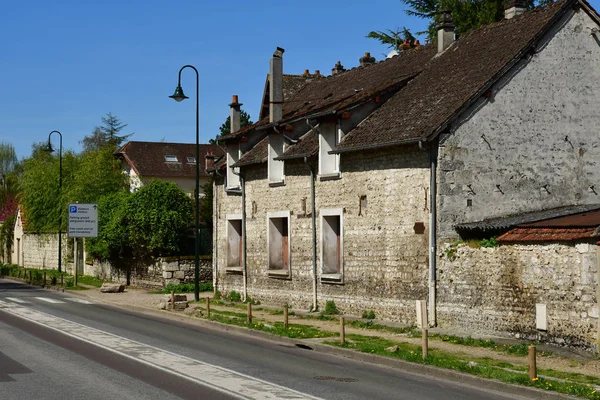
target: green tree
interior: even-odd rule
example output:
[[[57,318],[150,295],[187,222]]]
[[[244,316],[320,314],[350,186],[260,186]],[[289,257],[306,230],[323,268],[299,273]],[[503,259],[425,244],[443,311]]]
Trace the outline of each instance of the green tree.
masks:
[[[407,40],[411,43],[414,43],[415,38],[405,26],[403,29],[392,30],[380,31],[372,31],[365,37],[379,40],[383,44],[393,49],[400,50],[400,47],[405,40]]]
[[[129,235],[127,223],[127,202],[132,195],[127,191],[108,194],[103,196],[98,200],[98,238],[89,238],[86,242],[87,249],[93,257],[103,260],[108,260],[114,263],[118,267],[121,265],[120,260],[124,260],[132,256],[131,246],[129,244]]]
[[[114,150],[123,144],[123,142],[133,135],[132,133],[121,135],[121,131],[128,125],[123,123],[120,119],[109,112],[106,116],[102,117],[102,125],[96,127],[90,136],[85,136],[81,143],[83,146],[84,152],[100,149],[108,145]]]
[[[409,7],[405,11],[409,16],[413,16],[430,21],[427,30],[423,32],[417,32],[418,35],[425,34],[430,42],[437,42],[437,31],[436,27],[439,21],[439,17],[443,11],[450,11],[456,28],[455,32],[459,36],[482,25],[499,21],[504,18],[504,0],[400,0]],[[367,37],[374,38],[384,44],[388,45],[393,43],[394,35],[399,32],[389,31],[392,35],[371,35],[372,31]],[[553,0],[527,0],[527,4],[530,9],[536,6],[542,6],[553,2]]]
[[[219,128],[220,133],[216,138],[208,140],[210,144],[216,144],[218,139],[222,136],[231,133],[231,124],[230,117],[227,117],[226,121],[222,124]],[[240,128],[243,128],[252,124],[253,123],[249,114],[243,110],[241,110],[240,115]]]
[[[204,196],[199,199],[199,215],[200,223],[207,227],[212,229],[213,207],[213,179],[211,178],[208,182],[202,185],[202,189]]]

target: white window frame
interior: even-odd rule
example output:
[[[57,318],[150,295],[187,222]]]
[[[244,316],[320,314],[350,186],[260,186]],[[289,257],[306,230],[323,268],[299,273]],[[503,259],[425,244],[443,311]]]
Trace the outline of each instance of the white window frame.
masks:
[[[195,164],[196,160],[195,157],[192,157],[188,156],[187,159],[187,163]]]
[[[268,181],[270,185],[275,186],[284,184],[285,178],[284,165],[284,161],[274,159],[284,154],[285,144],[283,136],[276,134],[270,134],[268,138]]]
[[[176,155],[165,155],[164,158],[165,158],[165,162],[171,163],[175,163],[179,162],[179,161]]]
[[[340,178],[340,154],[329,154],[329,151],[333,150],[340,140],[341,134],[341,127],[335,123],[321,123],[319,127],[319,157],[318,161],[319,167],[319,175],[321,179],[325,179]],[[329,161],[333,160],[333,169],[325,169],[326,159]],[[332,145],[327,141],[325,135],[334,135],[334,142]],[[333,127],[333,132],[326,131],[332,127]]]
[[[292,247],[291,244],[291,211],[278,211],[276,212],[268,212],[266,217],[267,231],[267,270],[270,277],[281,278],[291,278],[292,259],[291,252]],[[271,219],[278,219],[283,218],[287,219],[287,236],[288,240],[287,245],[287,269],[271,269]]]
[[[342,284],[344,275],[344,227],[343,208],[336,208],[334,209],[324,209],[320,210],[320,261],[321,283],[333,283]],[[340,239],[340,258],[339,260],[340,268],[338,273],[324,273],[324,241],[325,217],[330,217],[335,216],[339,217],[340,229],[339,235]]]
[[[225,266],[226,272],[238,273],[242,272],[242,265],[243,261],[242,257],[244,256],[240,251],[240,256],[239,265],[235,266],[230,266],[230,261],[229,257],[230,251],[230,240],[229,242],[230,234],[230,221],[240,221],[241,225],[242,218],[242,214],[227,214],[225,220],[226,218],[226,257]],[[241,230],[240,235],[240,244],[243,250],[243,242],[244,238]]]
[[[226,180],[227,178],[226,190],[236,190],[240,189],[240,177],[234,173],[239,173],[239,168],[231,168],[232,165],[239,161],[240,157],[240,150],[239,143],[233,143],[227,145],[227,171]]]

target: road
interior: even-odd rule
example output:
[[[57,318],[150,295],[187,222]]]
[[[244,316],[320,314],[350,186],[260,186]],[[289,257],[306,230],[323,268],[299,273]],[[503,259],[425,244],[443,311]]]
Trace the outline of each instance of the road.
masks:
[[[352,360],[228,332],[140,314],[101,304],[93,304],[82,297],[31,287],[0,278],[0,397],[10,399],[62,399],[66,398],[89,399],[232,399],[237,398],[260,399],[473,399],[514,399],[515,395],[508,395],[462,384]]]

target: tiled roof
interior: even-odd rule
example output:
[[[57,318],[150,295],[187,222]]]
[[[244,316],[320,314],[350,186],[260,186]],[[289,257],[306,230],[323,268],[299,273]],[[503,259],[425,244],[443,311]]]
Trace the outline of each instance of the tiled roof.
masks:
[[[559,218],[587,212],[600,209],[600,204],[593,204],[591,205],[583,205],[557,208],[501,217],[489,219],[483,221],[459,224],[455,225],[456,231],[471,231],[475,230],[484,231],[492,231],[505,230],[526,224],[541,221],[547,221]]]
[[[421,74],[413,79],[401,90],[353,131],[345,136],[338,147],[339,150],[395,144],[407,141],[431,138],[439,133],[463,109],[480,96],[489,86],[503,75],[509,67],[526,55],[527,51],[541,36],[551,24],[572,2],[567,0],[562,0],[548,6],[505,20],[481,27],[466,34],[454,43],[443,53],[429,62]]]
[[[11,195],[7,195],[7,197],[1,209],[0,210],[0,224],[4,222],[8,216],[9,216],[16,213],[18,206],[17,202],[13,196]]]
[[[268,137],[265,137],[250,150],[242,156],[242,158],[233,166],[241,166],[253,164],[258,163],[265,162],[268,156]]]
[[[195,158],[196,148],[195,144],[181,143],[149,142],[129,141],[115,154],[129,164],[131,168],[135,170],[138,176],[145,177],[195,177],[195,161],[188,162],[188,157]],[[224,153],[218,145],[201,144],[199,161],[200,165],[200,176],[208,176],[205,170],[205,157],[209,152],[219,157]],[[176,156],[177,162],[167,162],[164,156]]]
[[[559,241],[574,241],[590,239],[595,231],[595,228],[515,228],[497,238],[498,242],[536,242]]]
[[[314,75],[301,75],[283,74],[283,96],[284,100],[289,98],[307,83],[315,79],[320,79]],[[268,118],[269,112],[269,74],[267,74],[260,113],[259,115],[259,119]]]
[[[556,241],[573,241],[586,239],[590,239],[598,235],[600,231],[600,205],[597,209],[566,216],[546,219],[531,223],[521,225],[507,232],[499,237],[497,241],[506,242]]]
[[[282,122],[326,111],[338,111],[353,104],[358,103],[388,89],[397,89],[407,81],[419,73],[427,62],[436,54],[436,48],[432,44],[411,50],[403,51],[400,55],[367,66],[354,68],[344,72],[319,79],[312,80],[295,93],[288,99],[284,98]],[[232,139],[269,123],[268,118],[264,118],[256,123],[231,134],[223,136],[222,140]]]

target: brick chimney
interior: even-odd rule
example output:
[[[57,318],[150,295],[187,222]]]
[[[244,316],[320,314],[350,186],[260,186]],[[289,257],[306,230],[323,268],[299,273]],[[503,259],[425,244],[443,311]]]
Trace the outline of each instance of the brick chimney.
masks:
[[[342,66],[341,61],[338,61],[332,69],[332,75],[338,74],[345,71],[344,67]]]
[[[365,55],[359,59],[360,65],[360,67],[362,67],[375,63],[375,61],[376,61],[374,57],[371,57],[370,52],[365,52]]]
[[[207,152],[205,156],[205,170],[207,170],[213,166],[215,161],[216,157],[212,152]]]
[[[440,17],[439,22],[437,26],[438,32],[438,53],[440,53],[447,49],[454,41],[454,26],[452,18],[450,11],[443,11]]]
[[[283,48],[277,47],[276,51],[274,52],[270,62],[269,84],[270,90],[269,94],[270,98],[269,117],[269,122],[275,122],[281,120],[282,116],[283,94],[283,63],[282,56],[285,50]]]
[[[527,4],[525,0],[507,0],[505,4],[505,19],[510,19],[517,15],[523,14],[527,9]]]
[[[240,130],[241,124],[241,108],[242,104],[238,102],[238,95],[232,95],[232,103],[229,104],[230,110],[230,132],[232,133]]]

